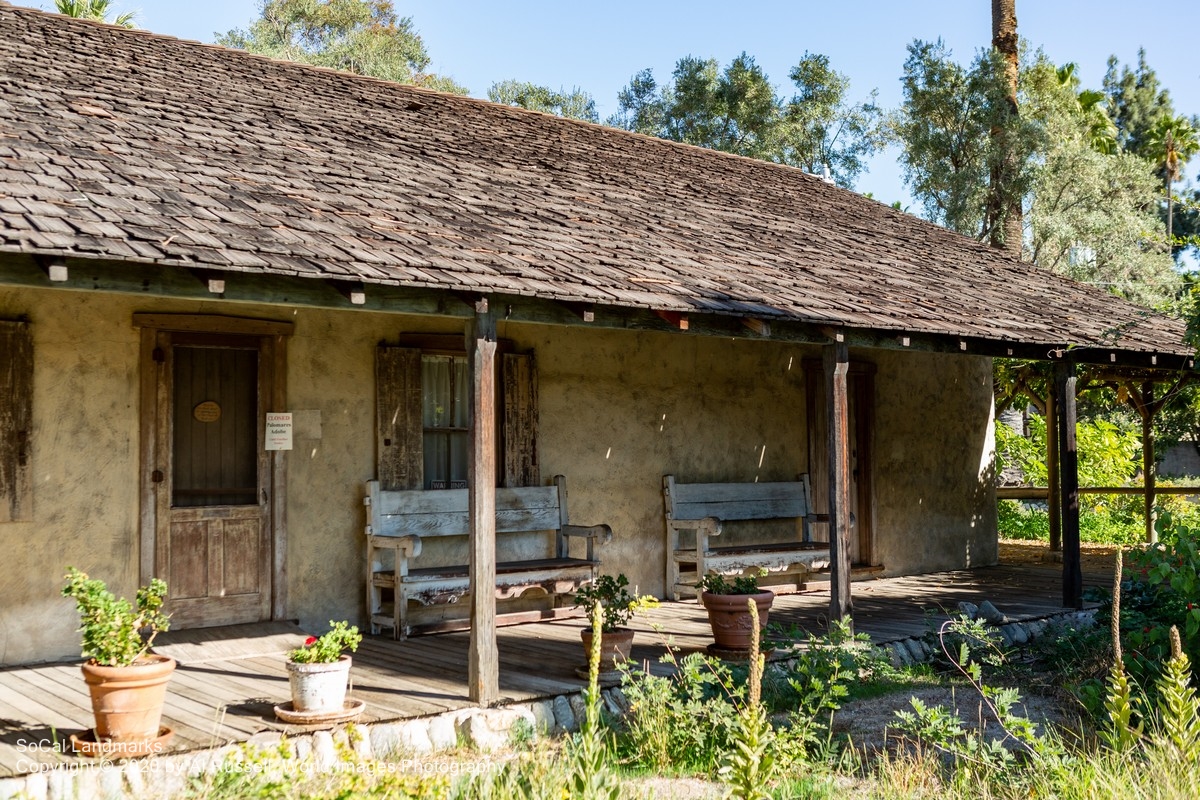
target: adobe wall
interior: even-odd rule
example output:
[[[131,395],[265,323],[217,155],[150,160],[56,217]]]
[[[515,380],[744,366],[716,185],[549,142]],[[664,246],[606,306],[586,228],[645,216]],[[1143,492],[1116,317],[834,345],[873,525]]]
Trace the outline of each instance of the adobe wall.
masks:
[[[211,301],[168,301],[127,295],[4,288],[0,293],[0,317],[28,316],[34,341],[33,521],[0,524],[0,666],[79,656],[73,605],[58,594],[68,563],[103,578],[120,594],[132,595],[138,578],[139,334],[130,321],[137,311],[212,313],[293,321],[296,330],[288,345],[288,410],[304,412],[288,462],[288,614],[310,629],[323,629],[331,617],[364,622],[362,484],[374,476],[374,359],[376,343],[406,331],[459,332],[459,322],[357,311],[332,311]],[[602,552],[606,572],[624,571],[642,592],[661,594],[664,556],[660,476],[671,471],[684,480],[789,480],[808,469],[801,359],[820,355],[816,347],[656,333],[500,323],[499,335],[538,355],[542,479],[567,475],[573,522],[612,524],[616,540]],[[876,522],[879,557],[890,574],[991,563],[995,557],[995,507],[981,481],[991,466],[990,361],[977,358],[852,351],[877,363]]]

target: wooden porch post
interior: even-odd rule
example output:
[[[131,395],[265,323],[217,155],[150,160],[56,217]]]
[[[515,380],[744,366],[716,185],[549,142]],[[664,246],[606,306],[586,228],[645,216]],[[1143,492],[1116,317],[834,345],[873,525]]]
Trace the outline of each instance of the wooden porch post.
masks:
[[[827,443],[829,473],[828,488],[828,510],[830,522],[831,592],[829,624],[844,620],[851,624],[853,611],[850,582],[851,529],[849,428],[848,413],[848,347],[841,341],[824,346],[823,356],[826,381]]]
[[[1049,535],[1049,549],[1051,553],[1062,553],[1062,526],[1059,469],[1058,412],[1057,385],[1052,381],[1047,389],[1045,413],[1046,427],[1046,457],[1048,488],[1047,502]]]
[[[1154,398],[1154,383],[1148,380],[1143,383],[1141,401],[1139,409],[1142,422],[1145,536],[1147,542],[1152,544],[1157,542],[1156,521],[1154,509],[1156,489],[1155,460],[1153,422],[1156,410]]]
[[[469,698],[473,702],[486,707],[493,704],[499,699],[498,652],[495,621],[496,617],[495,581],[496,571],[495,491],[496,481],[495,433],[496,413],[496,376],[495,367],[496,345],[495,322],[488,309],[487,299],[483,298],[475,303],[475,317],[467,326],[466,338],[472,391],[471,448],[468,476],[468,487],[470,534],[469,539],[470,603]]]
[[[1063,607],[1082,608],[1082,579],[1080,559],[1079,487],[1078,480],[1078,457],[1076,437],[1076,365],[1071,362],[1060,362],[1055,364],[1055,391],[1058,399],[1057,412],[1060,470],[1063,553]]]

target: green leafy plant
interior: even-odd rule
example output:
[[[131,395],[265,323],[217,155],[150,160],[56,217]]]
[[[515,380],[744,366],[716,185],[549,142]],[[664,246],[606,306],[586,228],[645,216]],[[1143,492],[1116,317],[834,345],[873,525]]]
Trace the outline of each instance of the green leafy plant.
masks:
[[[90,578],[86,573],[69,566],[64,578],[67,582],[61,592],[63,596],[74,599],[81,619],[82,656],[95,664],[107,666],[130,666],[147,653],[157,632],[169,629],[169,617],[161,611],[167,594],[166,582],[154,578],[149,584],[138,589],[135,605],[125,598],[117,598],[101,580]]]
[[[602,632],[611,633],[627,623],[635,612],[658,606],[657,601],[651,595],[636,596],[628,592],[628,580],[623,573],[615,576],[602,575],[580,588],[574,598],[575,605],[584,609],[590,619],[594,617],[594,610],[599,606],[602,610]]]
[[[617,800],[621,793],[619,783],[607,765],[610,749],[600,715],[601,696],[598,679],[601,656],[600,637],[594,637],[588,659],[589,671],[589,683],[584,695],[585,715],[579,733],[568,747],[569,775],[566,789],[570,797],[579,800]],[[593,630],[601,626],[603,610],[598,604],[592,604],[591,617]]]
[[[728,581],[725,576],[713,573],[706,574],[697,581],[697,589],[713,594],[728,595],[744,595],[757,594],[763,591],[758,584],[759,578],[768,574],[764,568],[758,571],[734,577]]]
[[[334,663],[346,649],[355,652],[363,637],[356,626],[349,626],[346,621],[336,621],[330,620],[331,629],[319,637],[309,636],[303,647],[290,651],[289,660],[295,663]]]

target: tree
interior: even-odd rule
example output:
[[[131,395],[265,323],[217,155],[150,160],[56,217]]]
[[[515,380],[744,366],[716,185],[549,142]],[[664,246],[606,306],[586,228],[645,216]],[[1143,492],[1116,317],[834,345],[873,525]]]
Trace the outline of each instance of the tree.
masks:
[[[806,53],[788,75],[798,90],[784,108],[783,151],[780,160],[800,167],[811,173],[817,173],[827,166],[835,182],[849,188],[866,167],[866,160],[884,144],[883,127],[883,113],[876,103],[877,92],[872,91],[864,102],[848,103],[849,80],[847,76],[832,69],[827,56]]]
[[[1200,150],[1200,141],[1197,137],[1197,132],[1189,120],[1182,116],[1160,116],[1146,136],[1145,149],[1159,169],[1165,181],[1167,205],[1166,217],[1168,242],[1173,242],[1173,205],[1172,184],[1182,178],[1182,166]]]
[[[88,19],[100,22],[109,22],[108,17],[112,11],[110,0],[54,0],[57,13],[76,18]],[[134,26],[135,12],[126,12],[117,16],[110,24],[132,29]]]
[[[835,181],[848,188],[865,167],[866,158],[881,145],[881,113],[874,101],[874,93],[864,103],[850,104],[845,99],[849,79],[830,68],[827,56],[806,54],[789,73],[799,92],[789,100],[782,99],[754,59],[743,52],[722,71],[716,59],[680,58],[669,83],[660,86],[649,69],[638,72],[618,96],[619,112],[607,121],[611,125],[651,135],[799,167],[814,173],[828,166]]]
[[[413,27],[411,18],[399,18],[390,0],[261,0],[261,16],[252,22],[248,30],[232,30],[215,38],[218,44],[278,58],[332,68],[466,95],[467,90],[446,77],[426,73],[430,60],[422,40]]]
[[[1022,197],[1006,190],[1005,184],[1016,178],[1020,166],[1017,162],[1020,154],[1005,140],[1013,125],[994,124],[990,132],[993,142],[992,147],[1002,158],[993,159],[991,166],[988,216],[997,221],[989,231],[989,244],[1020,260],[1022,248]],[[992,46],[1002,65],[1006,93],[1004,102],[997,110],[1011,118],[1018,117],[1019,42],[1014,0],[992,0]]]
[[[547,87],[514,80],[508,80],[494,84],[488,89],[488,97],[491,101],[552,114],[562,117],[578,119],[593,122],[599,121],[593,98],[587,93],[577,87],[568,92],[563,91],[555,92]]]
[[[1043,131],[1036,123],[1009,112],[1009,88],[1003,58],[995,51],[981,52],[969,69],[955,63],[941,41],[931,43],[918,40],[909,45],[902,79],[903,103],[892,122],[893,134],[902,147],[901,161],[906,181],[930,220],[985,241],[991,240],[995,229],[1005,224],[1005,210],[1019,206],[1032,185],[1035,169],[1033,156],[1042,146]],[[991,181],[994,172],[1003,175],[1003,181]]]
[[[1175,296],[1180,282],[1162,241],[1150,233],[1157,227],[1156,210],[1157,183],[1152,164],[1134,154],[1116,150],[1115,141],[1104,137],[1103,107],[1091,101],[1096,92],[1079,91],[1071,70],[1057,68],[1042,56],[1024,71],[1022,79],[1025,89],[1024,114],[1041,125],[1045,133],[1028,202],[1030,258],[1038,265],[1080,281],[1093,283],[1149,306],[1161,306]]]
[[[1151,157],[1147,149],[1151,132],[1160,117],[1175,115],[1168,91],[1161,87],[1155,72],[1147,63],[1144,49],[1138,49],[1138,65],[1134,71],[1123,65],[1118,73],[1118,62],[1116,56],[1109,56],[1107,72],[1103,80],[1103,91],[1106,96],[1109,113],[1117,129],[1117,142],[1123,149],[1143,157]]]

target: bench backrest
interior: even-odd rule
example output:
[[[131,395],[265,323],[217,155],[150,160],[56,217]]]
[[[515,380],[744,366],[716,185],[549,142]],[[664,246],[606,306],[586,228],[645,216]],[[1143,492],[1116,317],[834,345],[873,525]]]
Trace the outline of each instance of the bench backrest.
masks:
[[[469,531],[468,489],[382,491],[378,481],[369,481],[367,485],[370,510],[370,534],[389,536],[417,535],[422,537],[467,535]],[[501,488],[496,490],[496,533],[560,530],[565,522],[565,479],[557,475],[554,485],[545,487]]]
[[[810,492],[807,475],[802,475],[800,480],[793,482],[733,483],[697,483],[687,484],[676,482],[672,475],[665,475],[663,481],[665,510],[668,520],[696,520],[712,517],[725,521],[778,519],[785,518],[807,518],[810,514]]]

